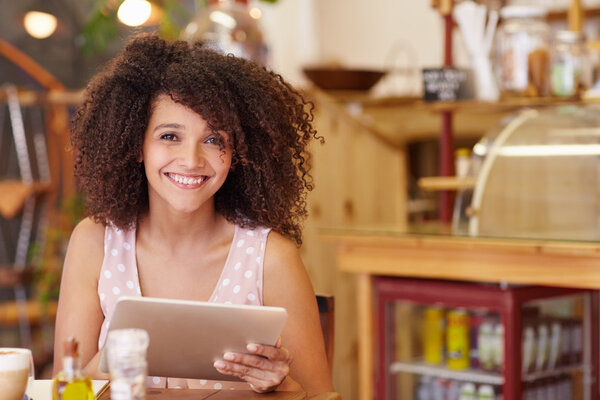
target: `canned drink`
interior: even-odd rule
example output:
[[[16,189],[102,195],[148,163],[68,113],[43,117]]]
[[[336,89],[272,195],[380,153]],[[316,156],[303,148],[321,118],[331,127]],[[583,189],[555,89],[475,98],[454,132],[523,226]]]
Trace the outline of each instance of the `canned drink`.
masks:
[[[536,339],[535,334],[535,330],[533,326],[528,325],[523,329],[522,340],[522,372],[525,373],[531,372],[535,363]]]
[[[547,366],[549,355],[549,330],[547,325],[545,322],[541,322],[538,326],[537,333],[536,358],[536,370],[540,371],[544,370]]]
[[[485,384],[479,386],[477,392],[477,400],[495,400],[496,397],[494,388],[490,385]]]
[[[437,365],[441,364],[444,360],[444,310],[439,307],[427,307],[424,312],[424,338],[423,342],[424,350],[424,358],[426,363]]]
[[[559,321],[555,320],[550,323],[549,341],[550,347],[548,362],[548,368],[553,369],[559,364],[561,356],[561,343],[562,333],[561,331],[562,327]]]
[[[415,395],[415,400],[432,400],[433,396],[433,378],[429,376],[421,376],[419,382]]]
[[[494,370],[501,371],[503,367],[504,359],[504,328],[502,323],[498,323],[494,326],[493,343],[493,360]]]
[[[493,353],[494,349],[494,342],[493,337],[494,331],[493,322],[489,319],[480,325],[478,333],[478,349],[479,365],[484,369],[488,370],[492,370],[494,365],[494,357]]]
[[[469,336],[470,344],[470,368],[476,368],[480,367],[479,356],[478,352],[479,344],[479,330],[482,324],[486,321],[487,317],[487,312],[479,310],[474,310],[470,316],[470,338]]]
[[[438,378],[434,380],[432,388],[432,400],[447,400],[449,392],[451,385],[451,381],[447,379]]]
[[[470,382],[466,382],[461,385],[460,390],[460,394],[458,400],[477,400],[476,397],[476,389],[475,384]]]
[[[469,368],[469,353],[470,349],[469,338],[469,315],[464,309],[450,310],[447,314],[446,344],[447,350],[447,366],[449,369],[458,370]]]

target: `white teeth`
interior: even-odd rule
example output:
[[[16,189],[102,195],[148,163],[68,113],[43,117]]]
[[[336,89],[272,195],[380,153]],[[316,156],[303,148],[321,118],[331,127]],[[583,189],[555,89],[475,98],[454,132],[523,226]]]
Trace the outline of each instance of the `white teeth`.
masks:
[[[185,177],[183,177],[179,175],[173,174],[169,174],[170,178],[181,184],[190,185],[192,185],[200,183],[203,181],[203,178],[201,177],[197,179]]]

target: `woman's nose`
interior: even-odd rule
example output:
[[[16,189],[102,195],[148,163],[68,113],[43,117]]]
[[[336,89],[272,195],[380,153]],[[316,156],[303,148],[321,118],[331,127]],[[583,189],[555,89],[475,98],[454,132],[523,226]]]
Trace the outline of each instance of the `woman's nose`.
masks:
[[[192,167],[203,166],[205,161],[205,155],[203,150],[201,146],[191,145],[183,149],[180,155],[180,160],[185,166]]]

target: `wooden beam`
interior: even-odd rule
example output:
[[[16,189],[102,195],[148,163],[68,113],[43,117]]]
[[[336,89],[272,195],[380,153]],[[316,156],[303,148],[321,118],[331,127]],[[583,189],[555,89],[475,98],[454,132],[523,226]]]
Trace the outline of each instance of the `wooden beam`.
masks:
[[[0,54],[12,62],[47,89],[65,89],[65,86],[55,77],[30,57],[8,42],[0,38]]]

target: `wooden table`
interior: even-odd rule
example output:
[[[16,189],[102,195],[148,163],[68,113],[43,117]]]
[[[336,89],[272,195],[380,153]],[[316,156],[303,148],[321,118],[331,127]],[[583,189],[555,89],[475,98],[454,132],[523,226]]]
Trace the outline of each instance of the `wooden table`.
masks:
[[[374,325],[373,280],[374,276],[387,276],[534,285],[600,290],[600,244],[591,242],[557,241],[543,240],[474,238],[439,235],[409,234],[398,231],[373,229],[341,229],[324,231],[320,236],[322,240],[337,243],[336,261],[339,271],[355,274],[357,284],[357,310],[356,315],[358,327],[359,400],[372,400],[374,396],[375,335],[377,331]]]
[[[215,390],[193,389],[159,389],[149,388],[146,392],[146,400],[168,400],[172,399],[179,400],[202,400],[206,399],[215,400],[242,400],[246,399],[261,400],[341,400],[341,396],[337,393],[333,392],[313,393],[312,394],[301,391],[283,391],[261,394],[248,390]],[[110,400],[110,389],[107,389],[99,396],[97,400]]]

